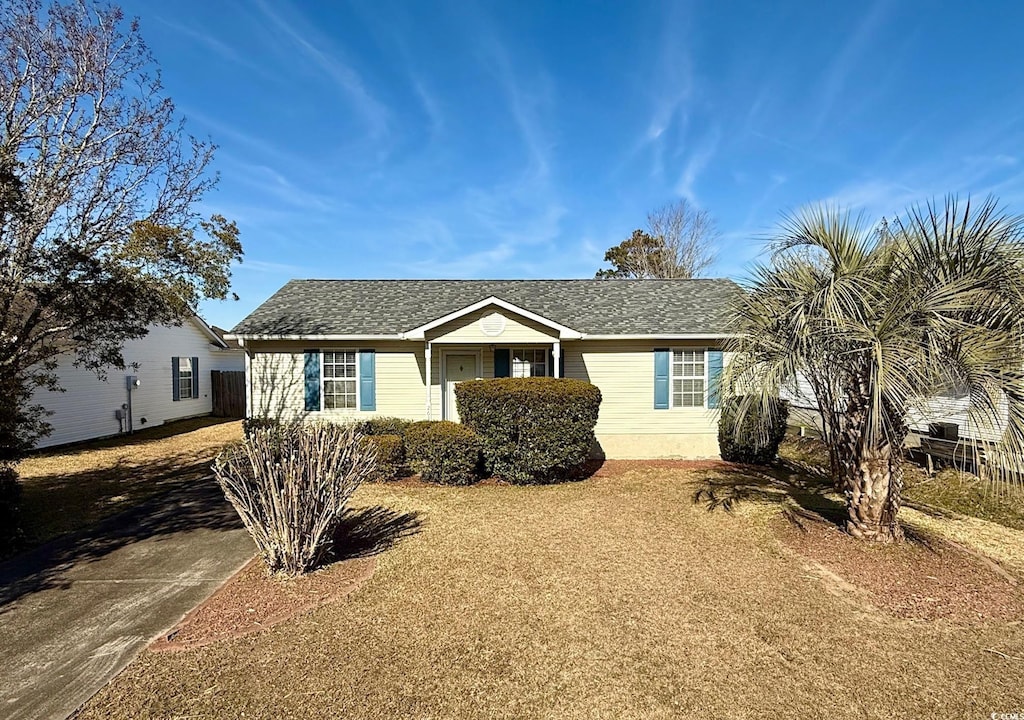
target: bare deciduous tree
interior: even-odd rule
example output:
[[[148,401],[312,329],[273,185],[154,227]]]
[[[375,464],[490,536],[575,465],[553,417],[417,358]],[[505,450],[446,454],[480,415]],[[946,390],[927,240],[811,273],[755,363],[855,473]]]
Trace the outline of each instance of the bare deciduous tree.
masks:
[[[217,179],[207,171],[215,147],[185,134],[182,120],[163,90],[158,70],[134,22],[126,23],[119,8],[80,0],[42,4],[37,0],[7,0],[0,8],[0,384],[0,460],[10,459],[47,429],[38,408],[27,407],[35,387],[56,387],[55,359],[62,352],[74,352],[77,363],[101,372],[106,367],[123,367],[122,342],[143,336],[151,323],[176,323],[190,315],[200,299],[229,296],[231,263],[242,259],[237,227],[219,214],[202,220],[195,207]]]
[[[648,213],[646,230],[636,229],[630,237],[606,252],[604,260],[612,265],[611,269],[598,270],[596,278],[616,278],[665,279],[698,277],[712,265],[716,256],[715,245],[719,236],[715,221],[706,210],[695,208],[683,198]]]

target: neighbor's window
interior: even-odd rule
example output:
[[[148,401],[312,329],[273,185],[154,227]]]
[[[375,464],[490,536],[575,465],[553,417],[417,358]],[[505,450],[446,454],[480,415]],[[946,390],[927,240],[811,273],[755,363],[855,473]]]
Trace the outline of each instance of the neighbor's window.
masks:
[[[356,395],[357,391],[357,378],[356,351],[325,352],[323,354],[322,370],[323,374],[323,409],[353,409],[357,407]]]
[[[543,377],[548,375],[547,369],[548,353],[546,349],[512,349],[512,377]]]
[[[192,395],[193,383],[193,371],[191,357],[180,357],[178,361],[179,362],[177,379],[180,399],[190,399],[194,396]]]
[[[673,393],[673,407],[703,407],[705,403],[705,379],[706,375],[705,354],[703,350],[674,350],[673,355],[672,371]]]

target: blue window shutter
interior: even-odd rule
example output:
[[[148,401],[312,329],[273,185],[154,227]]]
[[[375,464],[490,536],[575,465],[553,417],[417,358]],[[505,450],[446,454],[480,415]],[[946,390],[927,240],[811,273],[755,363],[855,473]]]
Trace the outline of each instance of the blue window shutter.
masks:
[[[723,352],[720,350],[709,350],[707,353],[708,379],[707,408],[718,408],[720,403],[720,390],[721,376],[723,368]]]
[[[654,409],[669,409],[669,396],[670,351],[667,349],[654,349]]]
[[[320,350],[304,350],[304,357],[305,411],[317,411],[321,410],[320,365]]]
[[[172,401],[180,401],[179,373],[180,371],[180,358],[176,356],[171,358],[172,388]]]
[[[191,357],[192,379],[192,398],[199,398],[200,381],[199,380],[199,357]]]
[[[375,350],[359,350],[359,357],[360,406],[359,410],[372,411],[376,410],[375,391]]]
[[[510,377],[510,350],[507,348],[499,348],[494,350],[494,378]]]

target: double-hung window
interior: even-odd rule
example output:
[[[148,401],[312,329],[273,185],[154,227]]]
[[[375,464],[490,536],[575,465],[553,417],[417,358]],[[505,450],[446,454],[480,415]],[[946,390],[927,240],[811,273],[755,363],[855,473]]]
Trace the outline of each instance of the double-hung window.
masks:
[[[181,400],[193,398],[193,374],[192,359],[189,357],[178,357],[178,371],[176,380],[178,388],[178,396]]]
[[[525,349],[512,349],[512,366],[511,370],[512,377],[548,377],[548,352],[545,348]]]
[[[324,351],[322,358],[323,396],[323,409],[357,409],[357,355],[355,351]]]
[[[706,376],[707,367],[704,350],[674,350],[672,360],[672,407],[704,407],[707,381]]]

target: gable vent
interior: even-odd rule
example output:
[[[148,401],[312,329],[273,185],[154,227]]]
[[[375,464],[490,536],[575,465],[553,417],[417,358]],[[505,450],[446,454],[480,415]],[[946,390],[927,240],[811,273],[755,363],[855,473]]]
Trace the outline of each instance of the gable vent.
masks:
[[[506,325],[506,318],[502,315],[498,313],[492,313],[482,318],[479,322],[481,331],[485,336],[494,337],[501,335],[505,329]]]

